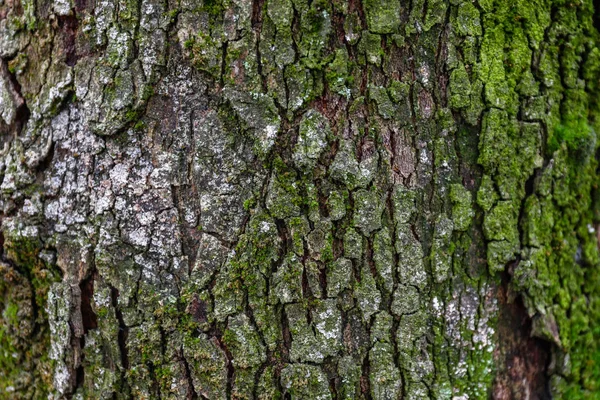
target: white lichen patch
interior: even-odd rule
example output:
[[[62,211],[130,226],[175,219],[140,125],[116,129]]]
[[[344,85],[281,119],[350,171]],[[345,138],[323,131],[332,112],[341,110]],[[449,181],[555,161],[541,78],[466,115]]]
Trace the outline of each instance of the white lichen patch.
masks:
[[[5,73],[2,73],[0,77],[0,116],[4,121],[7,125],[11,125],[15,121],[17,109],[23,102],[14,89],[11,83]]]
[[[331,131],[327,119],[321,114],[315,110],[309,110],[303,117],[300,123],[298,140],[294,150],[293,159],[297,166],[301,169],[308,171],[312,169],[316,164],[321,153],[325,150],[327,143],[327,137],[331,135]]]

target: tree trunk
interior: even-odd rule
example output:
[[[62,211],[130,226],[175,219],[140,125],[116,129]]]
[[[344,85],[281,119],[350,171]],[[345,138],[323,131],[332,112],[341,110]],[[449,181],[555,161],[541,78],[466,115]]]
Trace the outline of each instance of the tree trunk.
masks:
[[[0,0],[0,192],[2,244],[0,271],[0,398],[15,399],[500,399],[597,398],[600,387],[600,203],[597,135],[600,130],[600,19],[591,0],[311,0],[54,0]]]

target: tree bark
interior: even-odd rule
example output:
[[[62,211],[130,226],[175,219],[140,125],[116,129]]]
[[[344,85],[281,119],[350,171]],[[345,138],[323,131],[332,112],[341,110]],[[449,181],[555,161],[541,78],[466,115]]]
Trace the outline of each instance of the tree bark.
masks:
[[[0,202],[1,208],[0,317],[0,398],[21,399],[508,399],[595,399],[600,389],[600,205],[597,134],[600,130],[600,19],[591,0],[330,0],[54,0],[0,0]]]

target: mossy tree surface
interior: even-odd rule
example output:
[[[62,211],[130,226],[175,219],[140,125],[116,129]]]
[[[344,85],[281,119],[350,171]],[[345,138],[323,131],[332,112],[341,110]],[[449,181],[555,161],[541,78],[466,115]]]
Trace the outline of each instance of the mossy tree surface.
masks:
[[[1,210],[0,313],[0,398],[107,399],[444,399],[597,398],[600,388],[600,202],[597,134],[600,130],[600,40],[592,0],[380,0],[168,0],[0,0],[0,197]]]

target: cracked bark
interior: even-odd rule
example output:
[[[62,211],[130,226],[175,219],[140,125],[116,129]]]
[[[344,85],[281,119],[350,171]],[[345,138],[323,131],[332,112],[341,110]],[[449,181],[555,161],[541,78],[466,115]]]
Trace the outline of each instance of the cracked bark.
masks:
[[[315,399],[503,399],[592,398],[600,389],[600,289],[598,151],[596,132],[600,132],[600,59],[597,4],[590,0],[569,4],[556,0],[494,0],[356,1],[247,0],[182,2],[139,0],[91,2],[6,0],[0,4],[0,211],[0,398]]]

